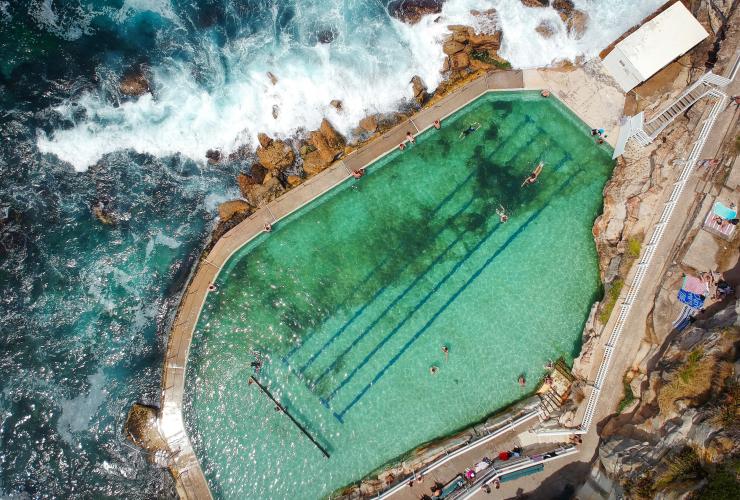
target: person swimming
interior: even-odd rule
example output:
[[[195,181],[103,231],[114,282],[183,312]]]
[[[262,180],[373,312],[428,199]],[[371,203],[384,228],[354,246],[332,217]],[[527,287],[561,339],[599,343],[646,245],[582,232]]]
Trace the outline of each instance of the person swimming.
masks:
[[[496,210],[496,214],[499,216],[501,224],[507,222],[509,218],[503,205],[499,205],[499,206]]]
[[[481,125],[477,122],[476,122],[472,124],[466,129],[461,132],[459,138],[461,139],[465,138],[472,133],[479,129]]]
[[[540,174],[541,174],[544,163],[540,162],[535,169],[523,182],[521,186],[522,187],[533,184],[537,181]]]

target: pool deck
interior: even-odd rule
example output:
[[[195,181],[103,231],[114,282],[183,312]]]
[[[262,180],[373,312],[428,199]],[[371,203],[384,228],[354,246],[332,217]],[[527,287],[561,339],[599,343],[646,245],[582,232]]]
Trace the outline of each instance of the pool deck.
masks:
[[[415,134],[432,127],[434,120],[445,118],[487,92],[495,90],[538,89],[547,88],[588,124],[595,127],[608,129],[610,142],[619,135],[613,129],[621,116],[624,103],[624,95],[587,74],[583,69],[578,68],[566,73],[554,70],[496,71],[472,81],[449,94],[433,105],[420,111],[373,141],[336,162],[328,168],[257,211],[218,240],[208,255],[202,258],[182,297],[170,334],[164,361],[159,429],[173,455],[170,466],[180,498],[191,499],[212,498],[208,484],[185,429],[183,417],[183,405],[187,364],[192,339],[199,316],[208,294],[208,286],[215,281],[222,267],[237,250],[264,231],[264,223],[275,223],[347,179],[353,171],[366,166],[396,149],[409,131]]]

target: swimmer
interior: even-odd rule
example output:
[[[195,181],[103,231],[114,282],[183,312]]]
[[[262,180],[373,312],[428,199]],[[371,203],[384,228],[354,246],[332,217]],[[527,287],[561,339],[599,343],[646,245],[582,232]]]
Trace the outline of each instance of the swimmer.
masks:
[[[217,290],[217,288],[215,284],[211,283],[208,285],[208,289],[209,291],[213,291]]]
[[[448,361],[449,350],[447,346],[446,345],[442,345],[442,352],[444,353],[445,357],[445,361]]]
[[[544,165],[541,161],[535,169],[523,182],[521,186],[522,187],[533,184],[537,181],[540,174]]]
[[[500,204],[496,211],[496,213],[499,217],[500,218],[500,222],[503,223],[507,222],[509,218],[504,207]]]
[[[520,375],[518,379],[518,383],[520,386],[521,387],[525,387],[526,383],[526,380],[524,375]]]
[[[265,221],[264,227],[264,231],[269,233],[270,232],[272,231],[272,227],[270,223],[266,222]]]
[[[256,360],[250,363],[250,365],[254,370],[254,372],[255,374],[259,374],[259,372],[262,366],[262,361],[259,359]]]
[[[541,95],[541,96],[546,98],[550,96],[550,91],[545,89],[546,90],[542,90]]]
[[[404,145],[406,144],[403,143],[399,144],[399,150],[402,151],[404,150],[406,146]]]
[[[433,123],[434,128],[436,129],[440,129],[441,127],[441,123],[439,119],[436,119]]]
[[[554,367],[554,363],[552,360],[548,360],[548,361],[544,367],[545,370],[552,370]]]
[[[364,171],[362,170],[355,170],[352,174],[352,175],[355,179],[359,179],[364,175]]]
[[[436,375],[438,372],[438,367],[434,365],[433,364],[430,368],[430,374],[432,375]]]
[[[410,143],[415,144],[415,139],[413,135],[410,131],[407,131],[406,136],[407,139]]]
[[[461,132],[459,138],[461,139],[465,138],[469,135],[477,130],[481,126],[480,123],[476,122],[472,124],[471,124],[468,128]]]

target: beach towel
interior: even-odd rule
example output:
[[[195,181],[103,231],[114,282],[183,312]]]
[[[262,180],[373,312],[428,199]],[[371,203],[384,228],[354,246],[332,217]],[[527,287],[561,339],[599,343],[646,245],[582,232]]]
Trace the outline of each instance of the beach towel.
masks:
[[[697,310],[687,305],[686,304],[678,317],[673,323],[672,327],[678,331],[681,331],[687,327],[691,322],[691,318],[696,314]]]
[[[709,290],[707,284],[702,280],[696,277],[692,276],[685,276],[683,282],[682,289],[695,294],[702,295],[707,295]]]
[[[714,214],[726,220],[736,219],[737,215],[737,211],[730,208],[726,206],[719,201],[715,203],[713,210]]]
[[[704,299],[699,294],[693,293],[683,289],[678,291],[678,297],[679,301],[697,309],[703,307]]]

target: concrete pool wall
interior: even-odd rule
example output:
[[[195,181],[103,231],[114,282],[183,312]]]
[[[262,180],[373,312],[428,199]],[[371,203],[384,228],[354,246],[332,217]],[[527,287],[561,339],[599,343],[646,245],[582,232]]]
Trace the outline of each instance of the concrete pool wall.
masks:
[[[183,295],[171,330],[164,362],[159,427],[159,431],[167,443],[172,457],[170,466],[180,498],[211,498],[211,492],[185,429],[182,411],[187,363],[194,331],[207,296],[209,285],[215,281],[223,266],[235,252],[264,231],[265,223],[274,224],[351,177],[353,171],[367,166],[396,149],[405,139],[407,131],[417,134],[431,127],[436,119],[444,119],[487,92],[547,88],[584,121],[603,126],[604,121],[585,120],[594,116],[609,115],[600,101],[577,95],[579,78],[588,81],[588,75],[582,74],[529,70],[493,72],[472,81],[443,98],[435,104],[422,110],[375,140],[338,161],[322,172],[257,211],[218,240],[208,254],[202,258]],[[623,101],[615,103],[613,111],[621,112]],[[592,111],[584,114],[579,105],[584,105]],[[611,131],[611,139],[616,137],[617,133]],[[573,108],[581,109],[580,113]]]

